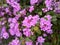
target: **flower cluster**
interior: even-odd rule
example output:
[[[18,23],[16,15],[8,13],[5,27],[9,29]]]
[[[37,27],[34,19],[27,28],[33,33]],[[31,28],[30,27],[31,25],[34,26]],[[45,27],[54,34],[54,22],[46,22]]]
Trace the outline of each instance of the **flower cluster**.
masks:
[[[20,42],[18,38],[16,38],[10,42],[9,43],[8,45],[20,45]]]
[[[9,37],[9,35],[6,31],[6,27],[2,27],[2,30],[0,35],[3,36],[0,38],[8,39]]]
[[[47,6],[48,10],[52,10],[52,1],[54,0],[45,0],[46,8]]]
[[[52,28],[51,19],[52,17],[49,15],[44,16],[46,17],[40,18],[40,26],[41,30],[46,31],[46,32],[51,34],[52,32],[51,26]]]
[[[29,41],[24,42],[27,44],[25,45],[33,45],[33,42],[31,40]]]
[[[19,37],[21,36],[21,34],[19,30],[19,26],[18,28],[19,24],[20,23],[18,23],[16,18],[9,18],[8,20],[10,24],[9,27],[10,27],[9,31],[12,36],[15,35]]]
[[[60,13],[60,1],[55,2],[57,1],[55,0],[27,0],[29,1],[25,0],[4,0],[6,1],[1,1],[0,8],[0,39],[3,43],[4,40],[8,40],[9,43],[5,44],[8,45],[41,45],[45,44],[43,43],[48,41],[44,41],[46,40],[46,37],[50,38],[51,34],[53,34],[53,29],[54,29],[53,25],[54,27],[53,20],[56,22],[57,21],[53,19],[56,19],[54,18],[59,19],[53,16],[57,16],[52,14],[53,13],[55,12],[57,13],[55,14]],[[9,39],[13,40],[11,41],[11,43]],[[51,13],[49,12],[53,12]],[[3,42],[2,40],[3,38]],[[47,40],[49,40],[48,38]]]
[[[60,13],[60,7],[59,6],[60,2],[55,2],[54,6],[55,8],[54,12],[59,13]]]
[[[39,20],[39,16],[37,15],[34,16],[30,15],[27,17],[25,17],[25,18],[22,23],[24,23],[21,25],[28,27],[28,28],[32,26],[36,26],[35,25],[38,21]],[[34,23],[33,24],[33,22],[34,22]]]
[[[43,42],[44,44],[45,39],[41,36],[40,35],[37,39],[36,45],[39,45],[37,44],[42,45]]]
[[[24,29],[23,30],[23,34],[27,36],[28,37],[29,37],[34,34],[33,33],[31,30],[31,29],[26,28]]]

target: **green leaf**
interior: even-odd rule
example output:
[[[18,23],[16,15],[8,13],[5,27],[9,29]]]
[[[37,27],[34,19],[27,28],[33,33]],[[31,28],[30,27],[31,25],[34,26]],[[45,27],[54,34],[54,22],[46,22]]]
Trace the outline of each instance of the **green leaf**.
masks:
[[[40,29],[38,28],[40,27],[36,26],[33,28],[35,32],[36,31]]]
[[[41,34],[41,32],[38,26],[34,26],[36,27],[33,27],[33,29],[36,33]]]
[[[23,40],[25,39],[21,40],[21,45],[25,45],[25,40]]]
[[[42,11],[41,11],[37,13],[40,15],[42,15]]]
[[[57,17],[56,16],[52,16],[52,21],[56,21],[57,19]]]
[[[51,43],[47,42],[46,42],[42,45],[51,45]]]
[[[5,7],[9,6],[7,4],[3,4],[4,8]]]
[[[30,40],[27,36],[26,41],[30,41]]]
[[[37,40],[36,39],[36,35],[34,35],[30,37],[32,40],[33,41]]]
[[[57,24],[57,16],[53,15],[55,16],[52,16],[52,22],[53,24]]]

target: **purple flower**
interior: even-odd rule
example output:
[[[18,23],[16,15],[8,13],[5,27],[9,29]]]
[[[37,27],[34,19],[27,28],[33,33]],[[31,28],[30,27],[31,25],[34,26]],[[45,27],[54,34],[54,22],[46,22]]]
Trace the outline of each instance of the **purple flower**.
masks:
[[[8,39],[9,38],[9,34],[6,32],[4,32],[2,36],[3,36],[4,39]]]
[[[10,42],[9,43],[8,45],[20,45],[20,42],[18,38],[16,38]]]
[[[43,18],[41,18],[40,21],[40,26],[41,30],[45,31],[52,28],[50,27],[52,26],[51,23]]]
[[[10,16],[12,16],[12,13],[9,6],[5,8],[5,13],[9,15]]]
[[[30,4],[33,5],[38,4],[42,2],[42,0],[30,0]]]
[[[20,31],[19,30],[19,23],[18,23],[16,18],[9,18],[8,22],[10,23],[9,27],[10,27],[9,31],[12,36],[14,36],[14,35],[18,37],[20,37],[22,35]]]
[[[0,6],[0,17],[4,16],[5,12],[3,12],[4,8],[3,6]]]
[[[8,39],[9,37],[9,35],[6,31],[6,27],[2,27],[1,35],[4,39]]]
[[[20,10],[21,9],[19,3],[13,2],[15,3],[11,3],[11,6],[14,8],[14,12],[16,12]]]
[[[60,2],[55,2],[54,7],[54,12],[59,13],[60,13]]]
[[[10,3],[19,2],[19,0],[6,0],[6,2],[10,4]]]
[[[42,8],[42,11],[45,13],[49,11],[48,8]]]
[[[44,45],[42,43],[36,42],[36,45]]]
[[[5,10],[6,13],[9,13],[10,11],[8,6]]]
[[[12,36],[15,35],[15,31],[14,33],[13,29],[9,29],[9,31]]]
[[[38,0],[30,0],[30,4],[33,5],[35,5],[35,3],[38,3]]]
[[[12,22],[12,18],[9,18],[8,21],[10,24]]]
[[[53,9],[52,6],[53,5],[52,2],[54,0],[45,0],[45,4],[48,9],[48,10],[52,10]]]
[[[33,45],[33,42],[31,41],[26,41],[26,45]]]
[[[15,35],[18,37],[22,36],[21,35],[21,32],[19,31],[18,24],[15,25],[14,23],[14,26],[12,28],[10,27],[9,31],[12,36]]]
[[[29,11],[30,13],[34,10],[34,6],[30,6]]]
[[[6,0],[7,4],[8,2],[9,4],[14,2],[14,0]]]
[[[16,1],[18,0],[6,0],[8,4],[12,6],[13,8],[13,14],[16,15],[17,15],[17,11],[18,13],[20,9],[21,10],[20,4]]]
[[[27,17],[25,17],[25,18],[22,23],[24,23],[21,25],[28,27],[35,26],[35,25],[38,21],[39,20],[39,16],[37,15],[34,16],[30,15]]]
[[[53,32],[51,29],[46,31],[46,32],[50,34],[54,33]]]
[[[43,36],[46,37],[48,35],[44,33]]]
[[[52,18],[52,16],[48,15],[47,15],[44,17],[47,18],[50,22]]]
[[[24,9],[20,11],[21,16],[27,15],[26,14],[26,9]]]
[[[47,15],[42,18],[40,18],[40,26],[41,30],[49,32],[48,31],[49,29],[50,31],[52,26],[51,22],[51,18],[53,18],[49,15]]]
[[[37,39],[38,42],[43,43],[44,43],[45,39],[41,36],[40,35]]]
[[[26,28],[24,29],[23,30],[23,34],[28,37],[29,37],[34,34],[33,33],[31,30],[32,29]]]

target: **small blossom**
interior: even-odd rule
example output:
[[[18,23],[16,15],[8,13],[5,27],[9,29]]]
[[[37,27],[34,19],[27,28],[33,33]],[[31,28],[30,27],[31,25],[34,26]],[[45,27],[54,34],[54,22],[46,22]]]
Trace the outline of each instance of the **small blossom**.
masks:
[[[46,37],[48,35],[44,33],[43,36]]]
[[[18,38],[16,38],[10,42],[9,43],[8,45],[20,45],[20,42]]]
[[[31,30],[31,29],[25,28],[24,30],[23,28],[23,33],[25,36],[29,37],[34,34],[33,33]]]
[[[6,31],[6,27],[4,27],[6,26],[2,27],[1,35],[4,39],[8,39],[9,37],[9,35]]]
[[[24,9],[20,11],[21,16],[27,15],[26,14],[26,9]]]
[[[30,0],[30,4],[33,5],[36,3],[38,3],[38,0]]]
[[[31,41],[26,41],[26,45],[33,45],[33,42]]]
[[[59,13],[60,13],[60,2],[55,2],[54,7],[54,12]]]
[[[34,16],[30,15],[27,17],[25,17],[25,18],[22,23],[24,23],[21,25],[28,27],[35,26],[35,25],[38,21],[39,20],[39,16],[38,15]]]
[[[30,6],[29,11],[30,13],[34,10],[34,6]]]
[[[14,36],[14,35],[18,37],[20,37],[22,35],[20,31],[19,30],[19,23],[18,23],[16,18],[9,18],[8,22],[10,23],[9,27],[10,27],[9,31],[12,36]]]
[[[45,0],[45,4],[48,9],[48,10],[52,10],[53,9],[52,6],[53,5],[52,2],[54,0]]]
[[[50,15],[47,15],[41,18],[40,18],[40,28],[41,28],[41,30],[46,31],[47,33],[50,33],[49,30],[51,30],[52,24],[51,24],[51,18],[52,18]],[[53,33],[51,32],[51,33]]]
[[[38,42],[40,43],[44,43],[45,41],[45,39],[41,36],[40,35],[37,39]]]
[[[3,39],[8,39],[9,38],[9,34],[6,32],[4,32],[2,36],[5,38]]]

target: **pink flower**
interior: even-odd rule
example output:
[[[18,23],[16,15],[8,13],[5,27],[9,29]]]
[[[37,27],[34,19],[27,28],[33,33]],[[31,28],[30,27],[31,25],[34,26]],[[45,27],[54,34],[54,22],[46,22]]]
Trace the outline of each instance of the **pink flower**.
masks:
[[[45,39],[41,36],[40,35],[37,39],[37,42],[42,43],[44,43]]]
[[[33,45],[33,42],[31,41],[26,41],[26,45]]]
[[[3,36],[4,39],[8,39],[9,38],[9,34],[6,32],[4,32],[2,36]]]
[[[26,9],[24,9],[20,11],[21,16],[27,15],[26,14]]]
[[[25,17],[25,18],[22,23],[24,23],[21,25],[28,27],[35,26],[35,25],[38,21],[39,20],[39,16],[37,15],[34,16],[30,15],[27,17]]]
[[[29,11],[30,13],[34,10],[34,6],[30,6]]]
[[[45,4],[48,9],[48,10],[52,10],[53,8],[52,7],[53,3],[52,5],[52,0],[45,0]]]
[[[8,45],[20,45],[20,42],[18,38],[16,38],[10,42],[9,43]]]
[[[37,0],[30,0],[30,4],[33,5],[39,1]]]
[[[51,20],[52,17],[49,15],[47,15],[41,18],[40,19],[40,26],[41,30],[45,31],[50,34],[50,30],[52,34],[51,27],[52,27]]]
[[[34,34],[33,33],[31,30],[32,29],[26,28],[24,29],[23,30],[23,34],[28,37],[29,37]]]
[[[6,31],[6,27],[4,27],[6,26],[2,27],[1,35],[4,39],[8,39],[9,37],[9,35]]]
[[[14,36],[14,35],[18,37],[20,37],[22,35],[20,31],[19,30],[19,23],[17,21],[16,17],[14,18],[9,18],[8,22],[10,23],[9,27],[10,27],[9,31],[12,36]]]
[[[42,8],[42,11],[45,13],[49,11],[48,8]]]

